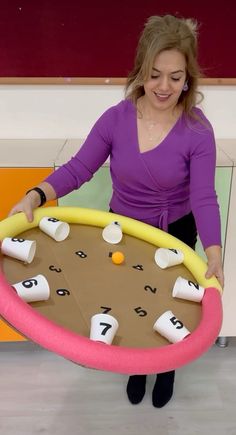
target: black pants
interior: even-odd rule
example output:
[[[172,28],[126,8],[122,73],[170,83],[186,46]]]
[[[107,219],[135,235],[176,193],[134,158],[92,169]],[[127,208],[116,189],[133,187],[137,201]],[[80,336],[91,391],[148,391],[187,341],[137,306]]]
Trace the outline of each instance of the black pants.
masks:
[[[168,233],[174,236],[189,246],[193,249],[195,249],[195,247],[197,240],[197,231],[194,217],[192,213],[192,212],[187,215],[184,216],[178,220],[168,225]]]

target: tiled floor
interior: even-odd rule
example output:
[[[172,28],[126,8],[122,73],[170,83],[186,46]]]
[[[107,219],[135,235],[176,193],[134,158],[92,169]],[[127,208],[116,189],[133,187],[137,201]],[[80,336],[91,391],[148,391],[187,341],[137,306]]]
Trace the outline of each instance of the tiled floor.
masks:
[[[236,339],[230,339],[228,347],[223,349],[215,345],[202,357],[193,363],[177,371],[174,397],[168,405],[161,409],[154,409],[151,403],[151,392],[155,377],[149,375],[145,398],[141,404],[134,406],[128,402],[125,391],[127,376],[85,369],[29,343],[7,344],[0,344],[0,435],[32,435],[36,434],[59,435],[142,435],[236,435],[236,410],[235,406],[236,384]]]

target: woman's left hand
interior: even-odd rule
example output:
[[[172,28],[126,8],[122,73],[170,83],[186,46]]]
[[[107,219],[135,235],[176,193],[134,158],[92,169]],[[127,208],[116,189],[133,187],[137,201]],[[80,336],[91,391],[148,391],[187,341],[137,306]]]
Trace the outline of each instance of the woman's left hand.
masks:
[[[208,259],[208,268],[206,273],[205,276],[208,280],[210,278],[214,275],[217,278],[223,289],[224,285],[224,276],[222,262],[222,258],[221,247],[217,245],[216,245],[208,247],[205,251]]]

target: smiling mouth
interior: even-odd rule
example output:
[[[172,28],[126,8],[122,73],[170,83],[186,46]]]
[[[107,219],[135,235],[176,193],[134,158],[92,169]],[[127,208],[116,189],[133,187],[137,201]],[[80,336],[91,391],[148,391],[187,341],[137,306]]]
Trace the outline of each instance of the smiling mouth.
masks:
[[[157,98],[165,100],[169,98],[171,94],[163,94],[154,92],[154,94]]]

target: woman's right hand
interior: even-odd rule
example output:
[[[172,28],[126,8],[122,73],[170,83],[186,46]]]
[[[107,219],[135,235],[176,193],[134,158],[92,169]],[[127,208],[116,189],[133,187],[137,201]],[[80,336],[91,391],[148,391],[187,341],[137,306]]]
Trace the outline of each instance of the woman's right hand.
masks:
[[[41,196],[34,187],[33,190],[31,190],[12,208],[9,214],[9,216],[11,216],[15,214],[20,212],[24,212],[28,221],[32,222],[34,218],[33,213],[34,209],[38,207],[42,204],[41,201]],[[53,200],[57,198],[56,193],[56,192],[52,186],[52,185],[45,181],[44,181],[38,185],[39,190],[43,191],[45,197],[44,198],[43,205],[46,199],[47,202],[48,201]]]
[[[9,214],[9,216],[11,216],[15,214],[20,212],[24,212],[28,221],[31,222],[33,221],[33,213],[34,209],[38,207],[40,204],[40,197],[38,193],[36,191],[32,190],[21,199],[11,210]]]

